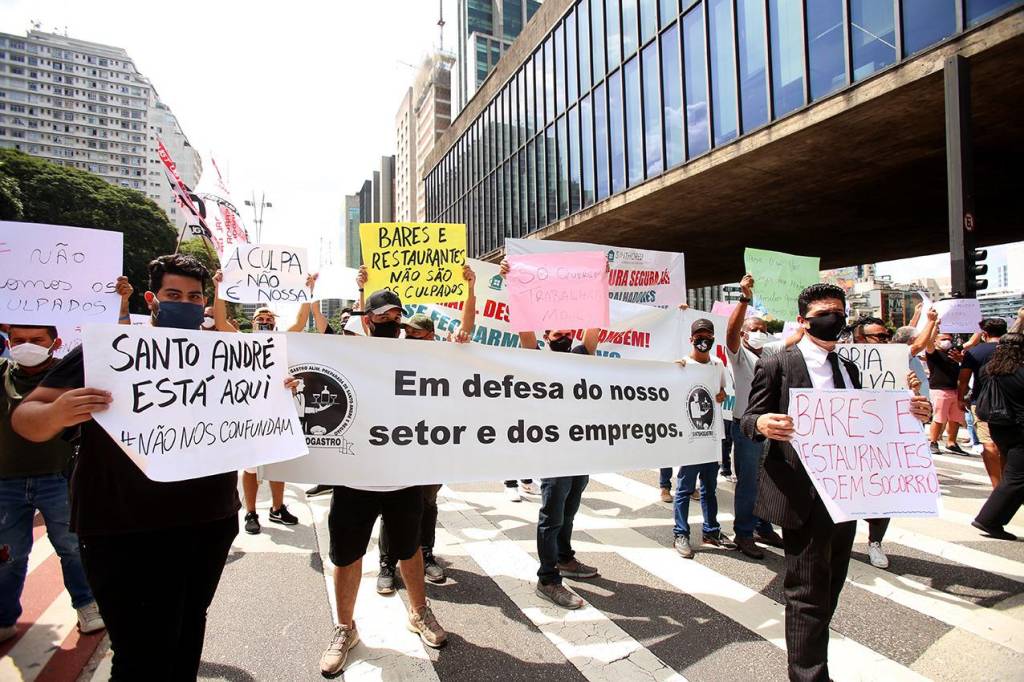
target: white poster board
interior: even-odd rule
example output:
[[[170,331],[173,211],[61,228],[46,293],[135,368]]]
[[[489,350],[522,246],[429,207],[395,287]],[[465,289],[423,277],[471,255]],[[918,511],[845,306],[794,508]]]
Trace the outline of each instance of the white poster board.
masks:
[[[511,255],[599,250],[607,255],[609,266],[609,297],[614,300],[661,307],[674,307],[686,302],[685,258],[683,253],[665,252],[588,243],[533,239],[505,239],[506,254]]]
[[[223,267],[223,280],[218,288],[218,297],[229,302],[258,304],[285,303],[301,303],[310,301],[311,297],[306,284],[308,273],[306,248],[281,245],[241,244],[236,247],[234,252],[225,259]]]
[[[288,369],[286,336],[278,334],[229,334],[126,325],[87,325],[83,333],[86,386],[111,392],[114,398],[108,409],[94,414],[94,418],[150,480],[177,481],[243,469],[295,457],[307,453],[292,394],[283,386]]]
[[[117,322],[121,298],[116,292],[116,282],[122,271],[123,236],[120,232],[43,224],[0,221],[0,319],[5,323],[19,323],[37,325],[54,325],[62,329],[88,323]]]
[[[959,333],[972,334],[980,331],[979,325],[982,319],[980,303],[977,299],[968,299],[947,299],[934,302],[933,306],[939,317],[939,332],[953,334]]]
[[[866,389],[907,389],[906,379],[909,368],[909,348],[903,344],[837,344],[836,351],[839,356],[853,362],[860,371],[861,385]]]
[[[793,418],[795,431],[792,444],[835,523],[860,519],[906,517],[933,517],[939,514],[940,487],[923,424],[909,412],[911,396],[907,391],[852,389],[790,389],[789,416]]]
[[[391,486],[502,480],[610,472],[683,463],[715,462],[720,456],[720,433],[714,427],[714,395],[718,392],[717,371],[710,367],[629,361],[610,362],[574,354],[486,347],[479,345],[348,337],[342,342],[327,335],[289,334],[290,373],[304,382],[300,411],[310,455],[265,468],[267,479],[362,486]]]

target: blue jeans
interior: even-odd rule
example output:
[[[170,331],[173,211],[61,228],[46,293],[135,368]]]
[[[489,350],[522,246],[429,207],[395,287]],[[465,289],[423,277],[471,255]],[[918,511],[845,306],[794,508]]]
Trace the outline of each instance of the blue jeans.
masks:
[[[541,479],[542,504],[540,509],[537,530],[537,543],[540,565],[538,576],[540,583],[545,585],[559,584],[563,581],[555,564],[565,563],[573,559],[574,555],[571,545],[571,540],[574,518],[579,508],[583,492],[589,481],[589,476],[582,475]]]
[[[716,517],[718,508],[716,491],[719,461],[681,466],[678,472],[677,488],[674,501],[674,512],[675,520],[674,533],[675,537],[690,535],[690,526],[688,520],[688,514],[690,498],[696,487],[698,474],[701,482],[700,488],[701,496],[700,500],[703,517],[703,534],[708,535],[717,534],[721,529]]]
[[[726,429],[726,434],[722,441],[722,463],[721,470],[724,475],[729,475],[732,471],[730,454],[733,446],[733,441],[729,429]],[[664,467],[659,469],[659,486],[663,489],[671,490],[671,484],[673,469],[672,467]]]
[[[739,420],[733,420],[730,425],[734,447],[734,463],[737,480],[734,498],[734,510],[735,514],[734,531],[737,537],[752,537],[755,531],[762,533],[769,533],[773,530],[771,524],[754,516],[753,511],[757,494],[757,484],[764,445],[749,439],[741,432]]]
[[[673,468],[671,467],[660,468],[659,477],[659,488],[671,490],[671,483]]]
[[[94,599],[85,576],[79,553],[78,537],[69,530],[68,481],[61,473],[27,478],[0,480],[0,552],[6,550],[7,556],[0,565],[0,626],[12,626],[22,614],[20,600],[27,572],[28,560],[33,543],[33,518],[37,509],[42,513],[49,540],[60,559],[65,587],[70,594],[73,607],[77,609],[92,603]]]

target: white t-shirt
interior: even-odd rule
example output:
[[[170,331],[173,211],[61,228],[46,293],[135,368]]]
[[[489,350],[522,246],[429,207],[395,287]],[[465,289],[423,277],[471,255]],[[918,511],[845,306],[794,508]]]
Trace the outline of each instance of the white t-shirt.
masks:
[[[715,356],[711,356],[709,362],[705,363],[700,363],[692,358],[687,358],[687,363],[701,364],[710,365],[718,369],[717,385],[719,386],[719,391],[727,389],[726,368],[721,359]],[[713,396],[715,412],[715,425],[714,427],[720,438],[724,438],[723,407],[722,403],[717,402],[717,395]]]
[[[833,376],[832,366],[828,361],[829,352],[817,345],[811,340],[809,335],[805,335],[799,342],[797,346],[803,356],[813,388],[818,389],[832,389],[836,388]],[[839,366],[845,389],[855,388],[844,364],[840,362]]]
[[[748,407],[752,382],[754,376],[754,372],[759,356],[747,349],[741,340],[739,349],[735,354],[726,347],[727,356],[731,364],[734,382],[735,400],[733,410],[733,418],[738,420],[742,417]],[[780,340],[765,344],[762,349],[762,356],[767,356],[785,350],[785,342]]]

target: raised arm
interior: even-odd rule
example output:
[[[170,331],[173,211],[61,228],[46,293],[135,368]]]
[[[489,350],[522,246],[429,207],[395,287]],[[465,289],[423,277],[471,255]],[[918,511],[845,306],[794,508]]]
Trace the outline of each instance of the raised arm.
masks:
[[[742,328],[745,317],[748,304],[746,300],[740,300],[736,305],[731,314],[728,322],[726,340],[726,346],[731,353],[736,353],[740,350]],[[741,280],[740,284],[742,299],[751,299],[753,295],[753,291],[755,280],[751,274],[747,272]]]
[[[213,306],[215,324],[214,327],[217,331],[232,333],[239,331],[228,321],[226,309],[226,303],[219,298],[219,286],[223,279],[223,274],[222,270],[217,270],[213,277]]]
[[[923,301],[915,305],[915,310],[914,314],[911,319],[908,323],[908,326],[916,327],[920,319],[921,314],[923,307]]]
[[[365,285],[368,280],[368,271],[365,264],[359,266],[357,277],[357,283],[359,294],[358,311],[365,311],[365,293],[364,291]],[[361,318],[361,322],[363,329],[365,335],[370,336],[370,331],[367,316],[363,315]]]
[[[118,323],[124,325],[130,325],[131,321],[129,307],[129,300],[134,290],[127,277],[123,275],[117,278],[116,283],[116,293],[121,297]]]
[[[982,342],[981,332],[977,330],[971,337],[963,346],[963,350],[965,351],[978,345]]]
[[[326,316],[323,315],[319,300],[316,300],[311,303],[311,309],[317,333],[323,334],[327,329],[329,322]],[[343,330],[339,330],[339,334],[343,333]]]
[[[295,321],[287,331],[292,332],[301,332],[306,328],[310,313],[311,303],[307,302],[300,305]],[[312,274],[307,277],[306,285],[309,290],[312,299],[313,292],[318,274]]]
[[[911,352],[915,355],[921,352],[922,348],[927,353],[932,353],[935,349],[935,339],[937,335],[939,319],[937,311],[933,308],[928,311],[928,322],[922,332],[911,346]]]
[[[475,327],[476,305],[476,296],[475,292],[476,274],[468,264],[463,266],[463,276],[467,286],[467,297],[462,310],[462,314],[460,322],[460,333],[463,332],[467,335],[471,335]]]
[[[599,343],[601,332],[601,328],[590,328],[585,330],[582,343],[588,354],[594,356]]]

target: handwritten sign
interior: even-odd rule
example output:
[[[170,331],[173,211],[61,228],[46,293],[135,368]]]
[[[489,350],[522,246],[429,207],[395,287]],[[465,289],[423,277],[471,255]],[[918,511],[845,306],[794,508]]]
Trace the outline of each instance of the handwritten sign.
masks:
[[[729,318],[739,303],[731,302],[715,301],[710,312],[713,314]],[[748,306],[746,309],[744,317],[746,319],[755,316],[756,312],[752,307]]]
[[[948,299],[937,301],[932,304],[939,317],[939,327],[941,333],[961,333],[972,334],[979,331],[979,325],[982,319],[980,303],[977,299]]]
[[[561,330],[594,327],[608,327],[609,317],[607,263],[605,254],[598,252],[569,252],[508,256],[510,270],[508,277],[509,290],[510,322],[514,331],[539,331],[557,329]]]
[[[932,517],[938,515],[940,488],[923,425],[910,412],[910,394],[905,391],[867,390],[790,389],[789,415],[794,421],[795,434],[792,443],[832,518],[837,523],[856,519],[906,517]]]
[[[360,237],[363,260],[368,270],[368,280],[365,286],[366,294],[386,288],[396,292],[403,303],[456,302],[465,300],[468,292],[461,270],[467,258],[466,227],[461,224],[421,223],[361,223]]]
[[[223,280],[218,289],[218,297],[228,302],[264,304],[280,302],[309,302],[310,294],[306,286],[307,274],[307,253],[305,248],[277,245],[240,244],[224,263]]]
[[[580,242],[569,242],[545,239],[505,239],[505,246],[507,255],[593,251],[600,251],[606,254],[609,270],[609,297],[614,300],[658,307],[674,307],[686,302],[685,263],[684,253],[658,251]]]
[[[907,346],[902,344],[837,344],[836,349],[838,355],[854,363],[859,368],[862,386],[871,389],[907,389],[906,377],[909,370],[909,351]]]
[[[806,287],[819,281],[819,258],[793,255],[779,252],[750,248],[746,248],[744,254],[746,270],[755,277],[754,307],[762,315],[768,315],[780,320],[795,320],[798,314],[797,298],[800,292]]]
[[[68,327],[85,323],[116,322],[119,314],[120,297],[116,294],[116,280],[122,273],[123,235],[118,232],[42,224],[0,221],[0,318],[3,322]]]
[[[293,398],[283,383],[288,371],[286,336],[277,334],[229,334],[123,325],[86,325],[83,333],[86,386],[110,391],[114,399],[106,411],[95,413],[94,418],[150,480],[177,481],[222,473],[297,457],[307,452]]]

